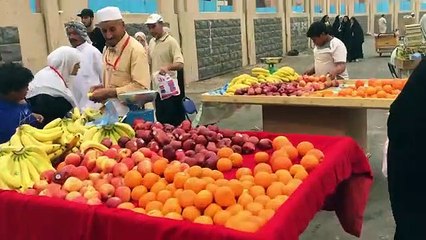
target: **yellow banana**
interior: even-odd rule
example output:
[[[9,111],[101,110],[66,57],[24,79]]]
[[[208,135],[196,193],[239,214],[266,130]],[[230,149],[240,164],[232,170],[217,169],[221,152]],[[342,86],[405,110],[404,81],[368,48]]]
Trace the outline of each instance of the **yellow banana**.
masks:
[[[39,174],[40,173],[41,173],[48,170],[52,170],[54,169],[49,160],[49,162],[48,162],[44,160],[37,159],[37,157],[35,156],[33,157],[28,157],[27,159],[33,166]]]
[[[81,117],[81,113],[78,107],[74,107],[72,114],[72,119],[75,120],[76,120]]]
[[[53,120],[52,121],[45,125],[43,129],[49,129],[54,128],[60,126],[60,125],[62,121],[62,119],[61,118],[57,118]]]
[[[18,129],[16,133],[12,136],[10,140],[10,144],[11,146],[15,146],[22,149],[23,145],[21,141],[20,134],[21,133],[19,129]]]
[[[34,132],[32,135],[36,140],[43,142],[50,141],[54,141],[60,139],[64,133],[65,132],[61,129],[55,132],[47,133]]]
[[[66,149],[67,148],[63,147],[58,150],[52,153],[48,154],[48,157],[51,162],[55,160],[65,152]]]
[[[91,149],[95,149],[99,150],[103,152],[109,149],[105,146],[97,142],[93,141],[86,141],[82,143],[80,147],[81,152],[85,153],[87,150]]]
[[[82,140],[85,141],[92,140],[95,134],[97,133],[98,129],[96,126],[94,126],[90,128],[84,133],[83,138]]]
[[[125,123],[118,122],[116,123],[115,124],[116,127],[120,127],[120,129],[122,129],[125,133],[126,131],[127,136],[130,138],[136,137],[135,136],[135,132],[133,128],[129,125]]]
[[[31,180],[35,183],[39,181],[40,181],[40,174],[34,166],[32,162],[27,159],[25,159],[28,170]],[[27,156],[30,157],[32,156]]]
[[[25,159],[21,159],[19,162],[20,169],[21,175],[21,190],[23,191],[33,186],[34,182],[32,180],[28,169],[27,162]]]
[[[3,182],[11,189],[19,189],[21,186],[21,182],[19,164],[12,156],[13,154],[9,155],[11,156],[3,156],[0,160],[0,177]]]

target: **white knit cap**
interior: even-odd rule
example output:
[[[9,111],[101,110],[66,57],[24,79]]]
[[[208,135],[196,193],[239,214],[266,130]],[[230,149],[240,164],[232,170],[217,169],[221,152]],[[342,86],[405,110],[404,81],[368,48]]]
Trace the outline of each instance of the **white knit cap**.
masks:
[[[147,19],[145,23],[146,24],[156,24],[158,22],[163,22],[163,17],[161,15],[157,14],[151,14]]]
[[[119,20],[123,19],[120,9],[118,7],[114,7],[110,6],[99,10],[96,12],[96,21],[99,23],[107,21]]]

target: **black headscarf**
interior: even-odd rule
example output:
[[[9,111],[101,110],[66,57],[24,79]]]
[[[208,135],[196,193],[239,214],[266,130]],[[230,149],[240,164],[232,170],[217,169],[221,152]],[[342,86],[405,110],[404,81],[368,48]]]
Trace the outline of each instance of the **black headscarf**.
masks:
[[[353,22],[353,23],[350,28],[351,35],[351,39],[350,44],[351,44],[350,48],[350,52],[348,54],[348,60],[353,60],[363,58],[363,52],[362,45],[364,42],[364,34],[363,30],[361,26],[355,17],[350,18]]]

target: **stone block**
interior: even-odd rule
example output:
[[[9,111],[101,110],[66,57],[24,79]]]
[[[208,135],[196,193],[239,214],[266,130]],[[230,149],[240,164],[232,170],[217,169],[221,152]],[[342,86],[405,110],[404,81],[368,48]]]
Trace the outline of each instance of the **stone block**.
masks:
[[[1,36],[0,44],[13,44],[18,43],[20,42],[19,37],[19,32],[17,27],[12,26],[8,26],[6,27],[0,27],[0,31],[2,38]]]
[[[281,18],[264,18],[260,19],[254,19],[255,35],[255,41],[256,57],[258,60],[263,57],[272,56],[282,56],[283,54],[282,33]]]
[[[366,34],[368,30],[368,16],[357,16],[356,18],[357,20],[360,24],[363,30],[364,34]]]
[[[20,61],[22,60],[21,49],[19,42],[14,44],[8,44],[0,45],[0,54],[3,62],[13,62]]]
[[[307,17],[294,17],[290,18],[290,24],[291,28],[290,32],[291,36],[291,49],[295,49],[299,51],[302,51],[307,50],[308,46],[308,38],[306,37],[306,33],[309,27],[309,22]]]

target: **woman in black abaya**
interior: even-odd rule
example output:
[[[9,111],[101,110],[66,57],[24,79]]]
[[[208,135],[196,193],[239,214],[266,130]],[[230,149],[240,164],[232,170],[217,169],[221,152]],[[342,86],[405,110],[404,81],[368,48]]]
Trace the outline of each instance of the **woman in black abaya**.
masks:
[[[340,17],[338,14],[335,18],[335,19],[332,25],[332,30],[331,34],[335,37],[340,39],[340,25],[341,27]]]
[[[352,38],[350,42],[350,52],[348,52],[348,58],[349,62],[356,61],[357,59],[361,59],[364,58],[363,53],[363,48],[362,46],[364,42],[364,33],[362,28],[356,18],[352,17],[350,20],[351,24],[351,32]]]
[[[396,224],[395,240],[409,240],[426,239],[426,180],[425,176],[426,164],[426,156],[424,151],[426,144],[426,111],[420,107],[426,103],[426,61],[422,60],[410,77],[404,88],[395,101],[392,103],[388,120],[388,132],[389,144],[387,157],[388,169],[388,186],[392,210]]]
[[[341,24],[341,36],[340,40],[344,43],[347,50],[347,60],[349,60],[351,49],[352,42],[352,38],[351,25],[350,20],[348,16],[344,16],[344,17]]]

